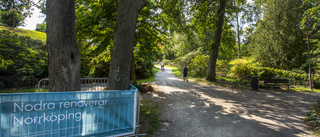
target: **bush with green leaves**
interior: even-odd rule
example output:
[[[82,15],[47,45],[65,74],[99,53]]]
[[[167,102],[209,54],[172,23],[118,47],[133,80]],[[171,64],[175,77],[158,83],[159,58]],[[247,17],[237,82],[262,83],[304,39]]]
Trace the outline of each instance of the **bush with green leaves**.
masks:
[[[216,71],[217,75],[222,76],[224,77],[228,75],[229,71],[230,71],[231,65],[229,65],[229,60],[217,60],[216,69]]]
[[[198,55],[193,59],[192,59],[190,64],[188,66],[190,75],[197,77],[201,77],[206,75],[206,71],[208,66],[209,55]]]
[[[320,135],[320,101],[318,101],[318,104],[317,104],[313,106],[312,105],[312,109],[309,113],[305,114],[305,116],[304,120],[309,127],[311,129],[318,135]]]
[[[275,77],[275,75],[276,75],[272,69],[273,68],[263,67],[261,68],[259,68],[259,70],[258,75],[257,75],[259,80],[267,79],[271,79]]]
[[[232,61],[231,60],[230,64],[233,65],[230,70],[231,75],[236,78],[242,80],[249,80],[250,78],[250,76],[255,76],[257,75],[256,66],[255,68],[252,64],[251,66],[248,61],[244,59],[236,59]]]
[[[183,67],[183,65],[188,65],[191,61],[192,60],[197,57],[198,54],[199,56],[200,52],[198,51],[193,51],[189,53],[184,56],[182,56],[178,58],[177,57],[174,61],[174,66],[177,67]]]
[[[1,35],[0,44],[0,81],[6,84],[6,87],[32,86],[33,82],[40,78],[47,77],[47,54],[46,50],[45,43],[39,40],[32,39],[29,37],[19,36],[13,32],[6,30],[0,30],[0,37]]]

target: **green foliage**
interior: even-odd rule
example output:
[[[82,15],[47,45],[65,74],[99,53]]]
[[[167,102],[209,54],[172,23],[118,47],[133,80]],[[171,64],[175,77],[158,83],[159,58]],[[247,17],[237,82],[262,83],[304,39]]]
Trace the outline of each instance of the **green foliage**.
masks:
[[[309,113],[305,114],[304,120],[309,127],[311,129],[318,135],[320,135],[320,101],[317,101],[319,102],[315,105],[311,107],[312,109]]]
[[[231,60],[230,64],[233,65],[230,70],[230,72],[232,76],[237,78],[241,80],[249,80],[250,78],[250,76],[252,76],[256,75],[255,67],[251,65],[250,64],[247,60],[243,59],[236,59],[232,61]]]
[[[216,71],[218,76],[227,76],[230,70],[231,66],[229,65],[229,61],[227,60],[218,60],[217,63]]]
[[[207,55],[197,55],[196,58],[192,59],[190,64],[188,66],[190,75],[197,77],[202,77],[206,75],[206,72],[208,65],[209,56]]]
[[[161,38],[162,32],[157,28],[157,24],[151,22],[155,21],[154,22],[158,20],[157,16],[159,15],[153,11],[154,5],[155,4],[149,1],[146,7],[142,9],[138,17],[138,21],[137,30],[135,36],[135,43],[137,43],[134,48],[134,62],[136,66],[136,73],[137,79],[142,79],[151,77],[153,74],[152,69],[153,71],[154,63],[155,61],[161,58],[160,55],[160,47],[158,46],[162,41],[162,36]]]
[[[181,66],[186,65],[190,64],[191,60],[194,60],[192,59],[197,58],[195,57],[201,53],[198,51],[192,51],[187,54],[183,56],[179,57],[174,60],[174,66],[179,67],[183,67]]]
[[[251,47],[253,57],[258,61],[265,67],[270,67],[274,68],[287,69],[300,68],[300,66],[306,62],[306,57],[304,54],[308,48],[300,45],[305,45],[304,37],[300,26],[302,11],[297,5],[301,5],[303,3],[299,0],[288,1],[282,0],[268,0],[264,6],[264,12],[263,19],[257,23],[256,30],[252,36]]]
[[[260,80],[267,79],[271,79],[275,77],[275,73],[273,72],[271,68],[263,67],[265,68],[262,68],[258,71],[260,71],[258,74],[258,79]]]
[[[46,33],[46,23],[41,23],[43,24],[37,24],[36,27],[35,31],[38,31]]]
[[[319,33],[320,21],[320,17],[319,13],[320,9],[320,1],[318,0],[303,0],[303,5],[301,6],[305,9],[304,12],[302,20],[302,26],[307,29],[317,30]]]
[[[6,87],[33,86],[34,82],[38,78],[42,78],[47,76],[47,54],[46,50],[45,45],[42,41],[38,40],[31,39],[30,37],[19,36],[13,32],[6,30],[0,30],[1,37],[0,42],[0,61],[1,59],[0,68],[0,81],[6,84]]]
[[[308,74],[303,71],[299,70],[290,70],[292,71],[268,67],[260,67],[258,64],[254,63],[254,60],[248,59],[235,59],[228,64],[232,66],[230,71],[229,74],[235,78],[242,80],[246,80],[245,79],[249,80],[250,76],[258,76],[259,80],[276,78],[281,79],[288,79],[291,85],[300,86],[308,86],[309,78]],[[320,84],[320,76],[318,75],[313,75],[313,87],[315,88],[319,88]]]
[[[155,81],[155,74],[161,69],[157,67],[154,67],[152,71],[152,75],[153,74],[150,78],[146,79],[140,79],[135,82],[141,83],[146,82],[151,82]]]
[[[111,52],[113,40],[113,36],[114,32],[113,27],[115,25],[116,17],[117,5],[117,1],[107,0],[76,0],[76,24],[77,42],[80,48],[81,56],[81,77],[108,77],[111,56]]]
[[[76,20],[77,38],[81,53],[81,63],[82,61],[81,74],[82,77],[108,77],[113,41],[114,27],[116,20],[118,1],[110,0],[76,0]],[[155,4],[149,1],[146,7],[142,9],[138,17],[137,29],[135,36],[135,42],[133,64],[136,68],[136,73],[137,79],[147,78],[152,76],[152,71],[155,61],[160,58],[158,45],[162,40],[160,31],[155,23],[157,19],[157,14],[153,9]]]
[[[31,11],[31,7],[33,3],[33,1],[31,0],[2,0],[4,1],[0,1],[1,6],[0,7],[0,25],[3,25],[15,28],[24,24],[24,19],[32,14]]]

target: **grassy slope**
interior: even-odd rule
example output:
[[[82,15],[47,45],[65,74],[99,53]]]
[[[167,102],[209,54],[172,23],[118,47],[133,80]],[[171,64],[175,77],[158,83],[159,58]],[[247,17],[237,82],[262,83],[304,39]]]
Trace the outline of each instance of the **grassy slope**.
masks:
[[[0,26],[0,30],[7,30],[15,33],[20,36],[28,36],[32,39],[35,39],[40,40],[44,42],[46,42],[46,33],[41,32],[37,31],[33,31],[29,30],[21,29],[18,28],[14,29],[8,27]]]
[[[13,29],[9,27],[0,26],[0,30],[6,30],[14,33],[20,36],[28,36],[32,39],[42,40],[40,41],[45,42],[46,42],[46,33],[35,31],[28,30],[16,28],[17,29]],[[31,87],[32,88],[24,88],[18,89],[14,88],[10,89],[0,90],[0,93],[21,93],[34,92],[35,90],[35,89]]]

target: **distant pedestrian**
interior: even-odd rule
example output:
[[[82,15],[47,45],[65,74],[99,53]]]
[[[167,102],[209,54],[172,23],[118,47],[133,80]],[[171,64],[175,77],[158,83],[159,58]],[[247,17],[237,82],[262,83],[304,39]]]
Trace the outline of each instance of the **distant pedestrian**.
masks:
[[[162,61],[161,66],[161,71],[164,71],[164,63]]]
[[[185,82],[185,79],[188,83],[187,73],[188,75],[188,67],[187,69],[186,65],[184,65],[183,70],[183,79]]]

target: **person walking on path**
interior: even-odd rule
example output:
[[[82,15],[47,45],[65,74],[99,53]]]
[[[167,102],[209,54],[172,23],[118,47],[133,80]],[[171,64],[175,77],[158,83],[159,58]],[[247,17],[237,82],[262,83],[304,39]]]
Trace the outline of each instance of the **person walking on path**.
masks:
[[[161,66],[161,71],[164,71],[164,63],[162,61]]]
[[[185,79],[188,83],[187,75],[188,71],[188,67],[187,69],[186,65],[184,65],[183,70],[183,79],[185,82]]]

